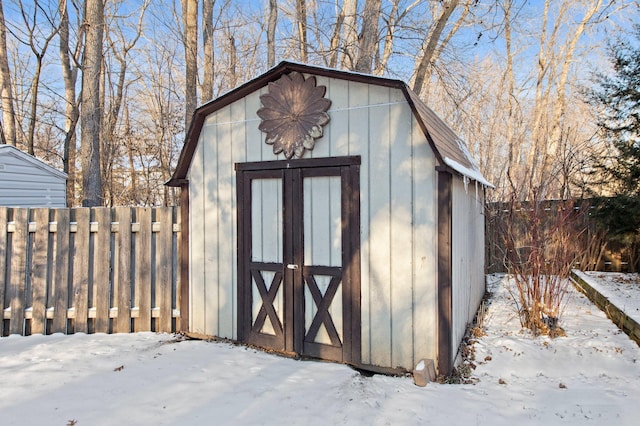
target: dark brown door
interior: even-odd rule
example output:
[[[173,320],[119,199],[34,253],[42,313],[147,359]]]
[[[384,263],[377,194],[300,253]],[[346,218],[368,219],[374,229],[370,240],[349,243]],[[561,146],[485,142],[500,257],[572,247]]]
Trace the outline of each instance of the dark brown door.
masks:
[[[343,362],[358,363],[360,359],[359,182],[359,157],[237,164],[239,249],[238,270],[238,340],[276,350]]]

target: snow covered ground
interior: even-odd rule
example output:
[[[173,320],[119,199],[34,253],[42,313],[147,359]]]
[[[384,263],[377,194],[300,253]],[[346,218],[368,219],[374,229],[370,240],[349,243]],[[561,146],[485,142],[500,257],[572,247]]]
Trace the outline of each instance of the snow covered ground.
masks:
[[[504,278],[491,275],[489,286],[493,296],[487,309],[486,334],[473,345],[477,367],[473,373],[474,384],[458,385],[430,383],[425,389],[415,386],[410,377],[364,376],[344,365],[312,361],[297,361],[230,344],[199,341],[181,341],[174,336],[149,333],[121,335],[90,334],[14,337],[0,338],[0,425],[193,425],[248,424],[461,425],[586,424],[637,425],[640,418],[640,348],[618,329],[582,295],[573,290],[562,324],[568,335],[554,340],[545,337],[532,339],[522,332],[503,285]]]

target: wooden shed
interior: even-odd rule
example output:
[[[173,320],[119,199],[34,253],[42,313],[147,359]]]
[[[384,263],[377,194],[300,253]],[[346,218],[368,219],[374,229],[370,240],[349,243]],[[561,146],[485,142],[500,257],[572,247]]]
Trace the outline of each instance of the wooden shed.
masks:
[[[11,145],[1,144],[0,149],[0,206],[17,207],[66,207],[66,185],[67,175],[36,158],[22,151]]]
[[[280,351],[348,363],[373,370],[412,370],[421,359],[433,360],[440,375],[449,373],[467,324],[473,319],[484,293],[484,188],[488,186],[459,137],[401,81],[283,61],[262,75],[196,109],[174,174],[168,185],[182,187],[183,249],[183,272],[189,283],[182,296],[181,310],[191,332],[227,338]]]

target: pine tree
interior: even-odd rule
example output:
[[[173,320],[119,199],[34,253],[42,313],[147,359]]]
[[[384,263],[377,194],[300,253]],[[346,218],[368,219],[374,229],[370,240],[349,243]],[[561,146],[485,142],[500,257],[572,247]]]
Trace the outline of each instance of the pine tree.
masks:
[[[610,148],[609,153],[603,158],[598,167],[613,196],[601,200],[598,204],[596,216],[607,229],[612,237],[628,245],[630,249],[631,269],[636,271],[640,266],[638,248],[640,244],[640,24],[634,27],[635,40],[631,39],[619,40],[610,47],[610,57],[613,67],[613,75],[600,74],[596,76],[596,89],[589,94],[589,101],[601,112],[598,124],[600,135]]]

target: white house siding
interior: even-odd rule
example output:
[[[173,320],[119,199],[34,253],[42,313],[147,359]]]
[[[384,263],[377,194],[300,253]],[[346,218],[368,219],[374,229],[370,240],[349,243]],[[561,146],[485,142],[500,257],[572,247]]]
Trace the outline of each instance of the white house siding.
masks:
[[[306,158],[353,155],[361,155],[360,179],[361,201],[361,291],[362,363],[391,367],[412,368],[420,358],[436,358],[436,241],[435,234],[436,212],[435,159],[400,90],[337,79],[317,78],[317,84],[327,86],[327,97],[333,101],[329,112],[331,119],[312,152],[304,154]],[[209,115],[205,121],[189,172],[190,189],[191,301],[191,331],[235,339],[237,335],[236,312],[236,250],[236,196],[234,162],[283,160],[283,155],[273,156],[272,147],[264,144],[264,134],[257,129],[260,121],[255,112],[261,107],[259,96],[267,91],[266,87]]]
[[[7,145],[0,148],[0,206],[17,207],[66,207],[66,175],[52,168],[27,154]]]
[[[485,291],[484,272],[484,211],[483,206],[484,190],[482,186],[474,181],[469,182],[465,185],[464,181],[460,179],[453,179],[452,204],[452,286],[453,325],[452,329],[454,345],[452,349],[454,356],[465,332],[466,326],[473,320]]]

